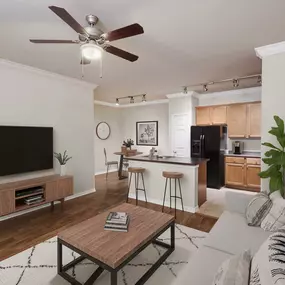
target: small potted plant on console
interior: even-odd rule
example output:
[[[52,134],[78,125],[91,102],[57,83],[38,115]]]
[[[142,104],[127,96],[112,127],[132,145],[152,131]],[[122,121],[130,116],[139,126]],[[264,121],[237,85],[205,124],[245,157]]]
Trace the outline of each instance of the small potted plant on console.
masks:
[[[69,157],[67,154],[67,150],[65,150],[63,154],[54,152],[54,155],[55,157],[58,161],[60,165],[60,175],[62,176],[66,175],[66,163],[73,157]]]

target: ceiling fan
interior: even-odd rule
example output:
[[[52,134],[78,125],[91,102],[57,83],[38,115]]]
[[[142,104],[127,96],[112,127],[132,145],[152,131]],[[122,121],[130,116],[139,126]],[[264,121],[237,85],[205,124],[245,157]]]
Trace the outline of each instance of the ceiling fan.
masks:
[[[136,23],[122,28],[105,33],[96,26],[98,22],[98,17],[91,15],[86,15],[86,20],[89,25],[87,27],[83,27],[63,8],[55,6],[49,6],[49,9],[52,11],[66,23],[74,30],[79,34],[79,40],[52,40],[30,39],[30,42],[38,44],[80,44],[82,58],[80,64],[90,64],[93,59],[101,58],[103,50],[109,53],[122,58],[129,61],[134,62],[139,58],[138,56],[118,48],[111,45],[108,43],[110,42],[121,39],[138,35],[144,33],[143,27]]]

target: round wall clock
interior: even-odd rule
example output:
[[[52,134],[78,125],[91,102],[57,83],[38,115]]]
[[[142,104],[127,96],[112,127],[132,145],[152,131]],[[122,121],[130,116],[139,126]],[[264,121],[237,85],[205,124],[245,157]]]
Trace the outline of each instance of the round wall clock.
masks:
[[[106,122],[101,122],[97,125],[96,130],[96,134],[99,139],[104,140],[108,139],[108,136],[109,138],[111,132],[110,127]]]

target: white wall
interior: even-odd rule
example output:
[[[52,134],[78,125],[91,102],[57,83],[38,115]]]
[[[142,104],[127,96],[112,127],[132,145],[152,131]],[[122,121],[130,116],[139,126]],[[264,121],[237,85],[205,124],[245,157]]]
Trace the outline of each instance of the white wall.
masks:
[[[169,141],[168,104],[162,103],[152,105],[148,104],[144,105],[145,104],[129,107],[112,107],[95,104],[95,124],[97,125],[99,122],[104,121],[110,125],[111,129],[111,135],[107,140],[103,141],[97,138],[95,133],[95,173],[105,172],[106,170],[103,151],[104,147],[107,149],[108,160],[115,160],[119,161],[119,156],[114,155],[113,153],[121,150],[122,141],[130,138],[134,140],[135,144],[133,147],[142,152],[148,154],[151,147],[149,146],[136,146],[136,122],[141,121],[158,121],[158,145],[156,148],[159,154],[169,154],[170,152]]]
[[[261,94],[261,87],[252,87],[254,88],[249,88],[234,90],[219,92],[210,93],[198,95],[196,96],[199,100],[199,106],[208,106],[226,104],[251,102],[262,101]],[[237,140],[244,142],[244,150],[251,151],[259,151],[261,147],[261,139],[246,139],[242,140],[237,138]],[[232,151],[232,142],[235,140],[228,139],[228,149]]]
[[[252,87],[254,88],[249,88],[234,90],[219,92],[209,93],[197,95],[197,97],[199,100],[199,106],[203,106],[218,105],[236,103],[241,103],[250,102],[261,101],[261,87]]]
[[[123,124],[121,113],[122,109],[111,107],[99,105],[95,105],[95,127],[98,123],[103,121],[108,123],[110,127],[111,131],[110,137],[106,140],[102,140],[97,137],[96,133],[94,133],[95,137],[95,173],[101,173],[106,171],[105,160],[103,151],[106,147],[107,157],[108,161],[115,160],[119,160],[119,157],[113,153],[120,151],[124,135],[122,130]]]
[[[89,84],[25,66],[1,60],[0,61],[0,74],[1,82],[0,103],[0,125],[7,125],[30,126],[48,126],[54,128],[54,151],[61,152],[66,149],[73,158],[69,162],[67,166],[68,173],[74,175],[74,187],[76,193],[94,189],[94,116],[93,93],[94,85]],[[0,182],[5,182],[10,180],[14,180],[46,174],[52,172],[33,173],[1,177]],[[59,168],[57,161],[54,161],[55,172],[58,172]]]
[[[273,117],[275,114],[285,120],[285,82],[284,78],[285,66],[285,53],[274,55],[263,58],[262,63],[262,79],[263,83],[262,90],[262,141],[266,142],[270,142],[278,146],[278,144],[274,136],[270,135],[268,132],[272,126],[276,126]],[[262,190],[268,190],[268,181],[263,179],[262,180]],[[262,146],[262,156],[268,148]],[[261,169],[265,169],[269,166],[263,164]]]
[[[122,116],[123,122],[123,129],[124,139],[132,138],[136,145],[136,122],[141,121],[158,121],[158,146],[155,147],[158,151],[159,154],[170,154],[169,137],[169,121],[168,104],[164,104],[147,105],[135,106],[137,107],[120,108]],[[140,151],[148,154],[151,147],[149,146],[139,146],[135,145],[134,147]]]

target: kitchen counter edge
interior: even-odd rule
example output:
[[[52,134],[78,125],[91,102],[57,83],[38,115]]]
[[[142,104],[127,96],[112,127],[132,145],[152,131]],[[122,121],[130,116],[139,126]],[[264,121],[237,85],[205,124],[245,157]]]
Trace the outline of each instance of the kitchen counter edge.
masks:
[[[185,165],[194,166],[199,165],[205,163],[209,161],[209,159],[203,158],[177,158],[179,157],[163,159],[161,158],[154,158],[135,156],[130,156],[132,157],[128,157],[125,159],[136,161],[148,162],[157,163],[175,164],[178,165]]]

